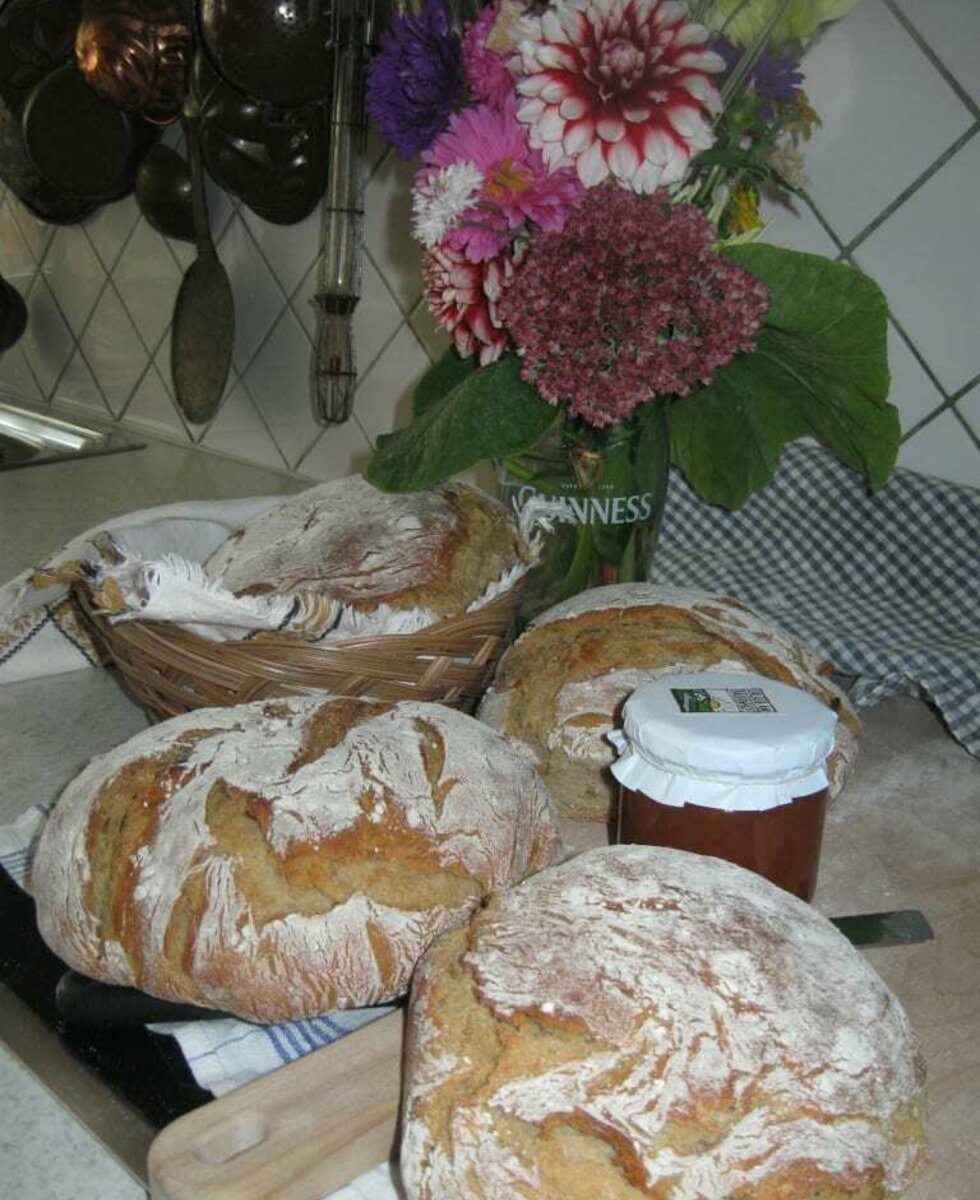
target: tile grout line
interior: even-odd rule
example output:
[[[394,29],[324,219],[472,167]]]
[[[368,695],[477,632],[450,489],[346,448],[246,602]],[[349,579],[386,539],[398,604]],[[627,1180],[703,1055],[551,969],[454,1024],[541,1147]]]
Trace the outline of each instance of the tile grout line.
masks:
[[[974,138],[980,129],[980,121],[974,121],[968,129],[961,135],[909,185],[882,210],[875,218],[844,246],[844,254],[849,257],[858,248],[903,205],[928,182],[961,150]]]
[[[959,83],[927,40],[894,0],[883,0],[884,4],[955,93],[972,114],[975,119],[980,120],[980,107]]]

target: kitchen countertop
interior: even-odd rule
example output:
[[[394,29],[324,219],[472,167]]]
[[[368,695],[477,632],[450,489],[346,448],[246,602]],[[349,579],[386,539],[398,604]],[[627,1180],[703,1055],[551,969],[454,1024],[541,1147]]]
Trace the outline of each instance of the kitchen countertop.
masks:
[[[829,914],[921,907],[937,933],[934,942],[868,952],[871,960],[904,1004],[919,1035],[928,1069],[929,1131],[933,1160],[907,1200],[974,1200],[980,1167],[977,1113],[980,1100],[980,767],[949,736],[924,703],[895,697],[865,714],[866,738],[856,773],[829,814],[816,907]],[[302,481],[173,446],[155,445],[110,458],[0,472],[0,582],[43,556],[82,529],[126,510],[181,499],[266,494],[299,490]],[[91,755],[119,742],[145,725],[141,711],[121,692],[112,673],[96,669],[0,687],[0,823],[10,820],[35,801],[50,801]],[[17,1179],[17,1200],[70,1196],[84,1200],[138,1200],[143,1188],[6,1050],[0,1050],[0,1170],[6,1180]],[[579,827],[568,835],[571,844],[595,842],[596,827]],[[75,1104],[84,1111],[84,1095]]]

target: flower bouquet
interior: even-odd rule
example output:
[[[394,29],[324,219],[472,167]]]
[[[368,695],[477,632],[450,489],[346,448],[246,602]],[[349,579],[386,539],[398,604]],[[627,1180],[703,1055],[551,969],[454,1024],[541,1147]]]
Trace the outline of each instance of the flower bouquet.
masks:
[[[593,584],[646,577],[663,507],[669,466],[677,466],[705,502],[735,508],[771,480],[786,442],[812,436],[879,488],[893,469],[900,433],[897,411],[887,403],[886,303],[876,284],[851,266],[758,242],[760,193],[801,194],[801,146],[818,120],[802,89],[799,54],[821,22],[841,15],[855,0],[666,0],[497,0],[458,28],[438,0],[425,0],[422,9],[394,18],[368,71],[368,112],[400,155],[422,157],[413,188],[413,232],[424,248],[423,283],[429,307],[454,344],[417,385],[410,425],[380,438],[366,475],[388,491],[423,488],[490,458],[515,509],[531,503],[552,526],[530,604],[533,611]]]

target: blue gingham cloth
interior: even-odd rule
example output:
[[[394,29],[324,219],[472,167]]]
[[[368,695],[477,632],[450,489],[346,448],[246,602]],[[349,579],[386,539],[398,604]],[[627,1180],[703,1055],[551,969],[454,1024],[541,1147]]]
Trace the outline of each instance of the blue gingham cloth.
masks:
[[[170,1034],[176,1039],[197,1083],[215,1095],[221,1095],[342,1037],[392,1011],[392,1005],[335,1012],[318,1018],[260,1025],[233,1019],[167,1023],[151,1026],[155,1031]],[[20,887],[26,887],[34,850],[46,820],[48,810],[42,805],[34,805],[10,826],[0,826],[0,864]]]
[[[858,677],[850,694],[857,706],[868,706],[894,693],[921,693],[938,709],[953,736],[974,756],[980,756],[980,491],[898,470],[883,490],[871,497],[859,476],[819,447],[798,443],[787,448],[774,482],[733,513],[703,504],[676,471],[672,475],[664,524],[651,576],[654,582],[702,589],[738,598],[823,654],[841,674]]]

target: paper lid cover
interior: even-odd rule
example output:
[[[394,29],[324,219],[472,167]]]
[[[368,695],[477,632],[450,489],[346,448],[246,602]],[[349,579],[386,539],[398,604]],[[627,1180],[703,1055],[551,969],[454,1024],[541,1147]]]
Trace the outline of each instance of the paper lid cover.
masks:
[[[826,787],[825,761],[834,747],[837,714],[811,694],[770,678],[744,672],[701,672],[663,676],[633,692],[623,709],[623,731],[610,736],[620,755],[612,770],[619,782],[667,804],[693,803],[728,809],[767,809]]]

